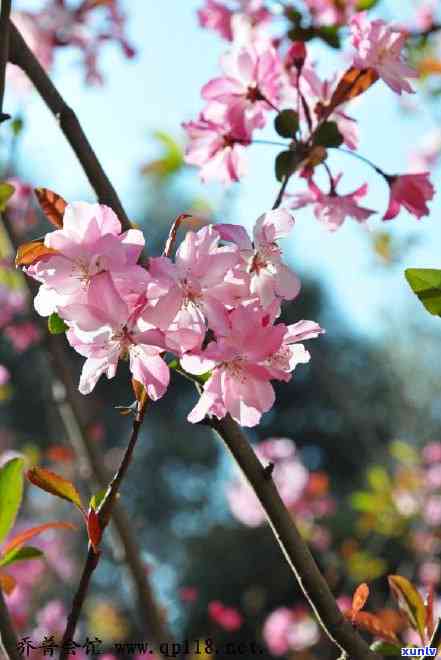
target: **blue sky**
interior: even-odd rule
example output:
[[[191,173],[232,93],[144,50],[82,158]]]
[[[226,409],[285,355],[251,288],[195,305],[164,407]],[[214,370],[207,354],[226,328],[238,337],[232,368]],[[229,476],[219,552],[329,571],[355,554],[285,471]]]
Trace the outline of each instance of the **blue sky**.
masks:
[[[218,59],[226,45],[212,33],[199,29],[195,12],[202,0],[169,0],[165,3],[142,0],[125,0],[124,4],[129,17],[128,32],[139,53],[135,61],[124,60],[118,47],[108,46],[101,61],[106,79],[104,88],[91,88],[84,85],[77,52],[59,53],[53,78],[66,99],[75,109],[91,141],[133,220],[144,204],[140,195],[146,192],[139,179],[139,165],[157,156],[157,148],[150,134],[158,128],[182,138],[181,122],[193,118],[201,108],[200,87],[218,72]],[[372,230],[389,230],[398,240],[418,239],[417,245],[407,251],[399,264],[386,268],[380,265],[369,248],[369,232],[351,220],[337,233],[330,234],[319,225],[308,210],[296,212],[297,226],[285,246],[291,264],[302,272],[319,277],[331,293],[333,303],[343,312],[355,331],[374,336],[401,322],[404,313],[431,326],[436,333],[441,329],[439,319],[429,317],[409,292],[403,273],[405,267],[441,267],[440,195],[436,196],[430,217],[418,222],[404,212],[386,227],[378,214],[370,223]],[[360,152],[391,173],[407,171],[408,153],[434,125],[430,112],[404,113],[399,107],[396,96],[379,82],[354,107],[352,114],[360,120],[361,137]],[[93,198],[87,182],[52,118],[38,97],[33,96],[24,103],[27,126],[19,152],[22,168],[36,184],[57,190],[68,199]],[[273,159],[278,149],[256,145],[250,149],[250,174],[237,189],[234,217],[217,219],[224,221],[240,222],[250,227],[258,216],[270,208],[277,192],[273,171]],[[365,205],[383,213],[387,205],[387,189],[384,182],[364,165],[345,155],[332,156],[331,165],[345,173],[341,190],[350,192],[367,180],[370,186]],[[198,182],[196,170],[190,184],[196,194],[205,196],[215,209],[221,207],[222,189],[218,186],[204,186]],[[333,70],[334,56],[329,49],[313,47],[318,61],[326,57],[326,70]],[[20,102],[7,94],[6,110],[21,108]],[[16,7],[29,8],[39,4],[38,0],[17,0]],[[387,13],[393,17],[397,1],[389,0]],[[303,182],[294,182],[293,191],[303,189]],[[439,170],[433,177],[436,187],[440,182]]]

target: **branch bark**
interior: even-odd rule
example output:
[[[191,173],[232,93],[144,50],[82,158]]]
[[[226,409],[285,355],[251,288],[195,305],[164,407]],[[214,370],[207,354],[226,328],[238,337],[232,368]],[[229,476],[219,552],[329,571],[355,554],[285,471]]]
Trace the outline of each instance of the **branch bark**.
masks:
[[[20,67],[27,76],[57,120],[62,131],[77,157],[100,203],[107,205],[114,210],[125,230],[130,229],[131,225],[120,200],[89,142],[74,111],[66,103],[12,22],[10,22],[10,43],[9,60]]]
[[[275,536],[290,567],[324,631],[333,643],[352,660],[380,660],[381,656],[370,650],[368,645],[353,627],[350,622],[345,620],[327,583],[320,571],[308,547],[302,538],[291,516],[285,506],[270,475],[261,464],[243,432],[229,415],[223,419],[209,418],[204,422],[217,432],[227,447],[257,496],[266,514]]]
[[[0,587],[0,648],[3,652],[8,660],[21,660],[21,656],[19,652],[18,641],[10,617],[9,612],[2,591]]]
[[[9,115],[3,113],[3,103],[5,87],[5,82],[6,68],[9,56],[9,30],[11,6],[11,0],[1,0],[0,21],[0,122],[1,122],[9,118]]]

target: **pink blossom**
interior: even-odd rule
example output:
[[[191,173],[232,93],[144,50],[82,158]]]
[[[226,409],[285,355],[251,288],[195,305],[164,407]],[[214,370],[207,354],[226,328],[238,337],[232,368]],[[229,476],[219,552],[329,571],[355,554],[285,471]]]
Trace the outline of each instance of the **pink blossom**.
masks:
[[[162,282],[162,291],[159,286],[159,298],[156,304],[148,306],[143,317],[146,321],[164,332],[168,348],[179,354],[200,347],[205,336],[208,325],[213,328],[227,323],[225,306],[228,302],[228,287],[224,286],[226,276],[229,270],[238,263],[239,255],[236,248],[219,246],[220,234],[210,225],[203,228],[196,233],[191,231],[187,233],[176,254],[175,264],[165,257],[151,258],[149,262],[149,272],[157,282]]]
[[[10,379],[10,373],[9,371],[4,365],[0,364],[0,387],[3,387],[9,383]]]
[[[293,508],[303,493],[308,482],[309,474],[297,455],[295,446],[293,442],[284,438],[271,438],[255,446],[256,454],[264,467],[271,461],[274,465],[272,478],[283,501],[288,508]],[[241,522],[251,527],[257,527],[265,522],[266,516],[254,492],[245,479],[242,477],[229,484],[227,491],[227,499],[233,515]]]
[[[429,463],[434,462],[441,462],[441,442],[431,442],[426,445],[423,449],[422,455],[424,460]]]
[[[310,178],[308,182],[308,191],[303,193],[292,195],[287,195],[287,197],[292,198],[291,208],[298,209],[306,206],[310,204],[314,206],[314,216],[331,231],[337,230],[344,222],[347,217],[353,218],[360,223],[364,222],[375,212],[367,208],[358,205],[358,200],[366,196],[367,190],[367,184],[365,184],[350,194],[342,195],[338,195],[335,190],[336,185],[342,176],[340,176],[333,180],[333,190],[326,194]]]
[[[187,133],[189,140],[185,155],[186,163],[200,167],[200,176],[203,181],[218,181],[227,184],[237,181],[246,174],[247,167],[245,152],[246,148],[250,143],[252,130],[244,125],[234,125],[227,119],[225,107],[220,104],[211,103],[209,107],[202,113],[196,121],[187,122],[183,126]]]
[[[211,601],[208,606],[208,611],[210,618],[218,624],[222,629],[232,632],[239,630],[241,628],[243,621],[243,616],[235,609],[224,605],[219,601]]]
[[[427,524],[431,526],[439,526],[441,522],[441,495],[431,495],[427,500],[424,505],[423,512],[423,517]]]
[[[426,586],[434,586],[440,583],[441,577],[441,564],[437,561],[426,561],[419,567],[419,578],[422,583]]]
[[[72,303],[87,303],[87,294],[90,283],[97,274],[112,270],[117,285],[126,288],[127,282],[140,280],[142,276],[141,268],[136,263],[144,244],[144,238],[141,231],[132,229],[121,235],[121,224],[112,210],[102,205],[77,202],[66,207],[63,219],[63,228],[46,234],[45,245],[58,253],[48,256],[29,267],[27,272],[42,283],[34,302],[35,307],[39,314],[46,316]]]
[[[390,197],[389,206],[382,220],[391,220],[397,216],[402,206],[419,219],[424,216],[429,214],[429,209],[426,202],[432,200],[435,193],[435,189],[429,179],[429,172],[424,173],[394,176],[387,176],[390,188]]]
[[[313,17],[315,23],[319,25],[340,25],[345,23],[353,12],[356,10],[357,4],[357,0],[347,0],[343,3],[336,2],[335,0],[306,0],[306,3]]]
[[[412,93],[413,89],[406,78],[417,78],[419,74],[403,60],[402,53],[407,37],[406,32],[389,26],[382,20],[368,21],[366,11],[355,15],[350,22],[352,34],[352,43],[358,52],[354,58],[354,66],[360,69],[373,68],[389,87],[399,95],[404,91]]]
[[[284,607],[273,611],[265,621],[263,629],[263,637],[271,653],[276,656],[284,655],[291,651],[301,651],[312,646],[318,642],[320,635],[318,625],[310,615],[303,608],[293,609]]]
[[[246,132],[248,127],[257,128],[263,128],[266,122],[265,112],[278,104],[278,93],[280,86],[281,65],[276,51],[269,45],[259,48],[254,45],[229,52],[223,56],[221,63],[224,76],[209,81],[202,89],[202,95],[205,100],[218,102],[226,106],[226,117],[233,127],[237,127],[240,132]]]
[[[285,210],[280,209],[266,213],[259,217],[254,226],[252,242],[244,228],[238,225],[219,224],[215,227],[224,240],[233,242],[238,246],[243,262],[243,267],[250,277],[250,292],[253,297],[257,297],[263,307],[268,307],[276,300],[293,300],[298,294],[300,290],[300,282],[298,278],[282,261],[282,252],[276,241],[289,235],[294,225],[294,218]]]
[[[33,345],[37,343],[41,340],[41,333],[38,326],[33,321],[28,321],[24,322],[10,324],[4,328],[4,334],[9,340],[13,346],[15,351],[21,353],[25,351]]]
[[[24,311],[26,307],[27,298],[24,290],[10,287],[0,283],[0,328],[1,328],[8,324],[14,316],[14,315]]]
[[[108,379],[115,377],[118,361],[122,358],[129,357],[131,375],[144,385],[150,398],[155,401],[164,395],[169,383],[169,368],[160,355],[165,351],[164,338],[159,330],[148,329],[140,324],[140,316],[143,310],[143,305],[131,310],[119,294],[109,273],[103,272],[93,278],[89,286],[87,304],[73,304],[63,308],[63,316],[72,326],[67,333],[68,341],[76,351],[87,358],[82,371],[79,387],[80,393],[87,394],[92,391],[101,375],[105,373]]]
[[[11,177],[6,182],[14,186],[15,190],[8,203],[8,215],[16,233],[24,233],[31,228],[37,223],[37,214],[31,203],[33,194],[33,189],[31,185],[23,182],[22,180],[16,177]]]
[[[219,34],[224,39],[231,41],[233,37],[231,26],[232,11],[222,3],[214,0],[205,0],[205,5],[197,11],[201,27],[213,30]]]
[[[276,325],[270,324],[270,316],[257,308],[249,306],[235,308],[229,315],[229,326],[226,333],[217,337],[217,341],[210,342],[205,350],[197,353],[185,355],[182,359],[183,368],[190,373],[200,375],[212,370],[212,374],[206,382],[199,401],[188,417],[189,421],[195,423],[201,421],[208,413],[222,419],[228,412],[242,426],[254,426],[259,423],[262,414],[268,411],[274,405],[275,395],[270,380],[289,381],[296,364],[309,361],[309,354],[298,341],[318,336],[322,331],[317,325],[311,322],[304,322],[288,327],[281,323]]]

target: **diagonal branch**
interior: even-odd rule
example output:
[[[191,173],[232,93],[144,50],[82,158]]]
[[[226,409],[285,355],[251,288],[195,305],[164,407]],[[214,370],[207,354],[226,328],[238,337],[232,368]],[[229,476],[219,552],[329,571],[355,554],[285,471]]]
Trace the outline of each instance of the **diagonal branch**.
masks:
[[[324,631],[333,643],[353,660],[380,660],[380,656],[369,649],[368,645],[353,627],[350,622],[345,620],[327,583],[320,571],[308,547],[302,538],[291,516],[285,506],[275,486],[270,473],[262,467],[245,435],[233,419],[229,415],[223,419],[209,418],[204,422],[217,432],[227,447],[257,496],[266,514],[275,536],[304,594],[317,617]]]
[[[112,208],[121,222],[125,230],[129,229],[131,225],[119,198],[89,142],[74,112],[66,103],[12,22],[10,22],[10,47],[9,60],[20,67],[27,76],[57,120],[61,129],[76,155],[100,203],[104,204]]]

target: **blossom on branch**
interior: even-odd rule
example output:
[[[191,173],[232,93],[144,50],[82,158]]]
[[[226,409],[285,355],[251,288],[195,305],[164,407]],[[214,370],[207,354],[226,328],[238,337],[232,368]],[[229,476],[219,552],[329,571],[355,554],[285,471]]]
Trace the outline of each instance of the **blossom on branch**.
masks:
[[[397,216],[402,206],[419,219],[424,216],[429,214],[429,209],[426,203],[434,198],[435,190],[429,179],[429,172],[424,173],[392,176],[387,177],[390,188],[390,197],[389,206],[382,220],[391,220]]]

